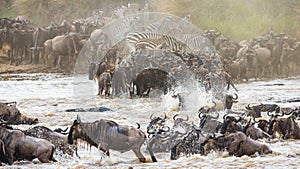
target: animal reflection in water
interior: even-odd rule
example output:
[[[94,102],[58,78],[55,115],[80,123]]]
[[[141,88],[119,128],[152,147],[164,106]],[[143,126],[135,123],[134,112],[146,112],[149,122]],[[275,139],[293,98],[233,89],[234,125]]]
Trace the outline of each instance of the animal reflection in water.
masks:
[[[123,125],[119,125],[114,121],[102,119],[98,121],[91,123],[81,123],[80,119],[77,118],[73,123],[70,129],[68,137],[68,143],[73,145],[73,141],[77,139],[81,139],[85,141],[92,146],[98,147],[102,151],[108,156],[110,155],[109,151],[110,149],[118,151],[122,153],[127,151],[132,150],[138,158],[140,162],[147,162],[140,149],[142,145],[146,139],[146,135],[139,129],[129,126]],[[157,161],[151,149],[148,146],[147,148],[153,162]]]

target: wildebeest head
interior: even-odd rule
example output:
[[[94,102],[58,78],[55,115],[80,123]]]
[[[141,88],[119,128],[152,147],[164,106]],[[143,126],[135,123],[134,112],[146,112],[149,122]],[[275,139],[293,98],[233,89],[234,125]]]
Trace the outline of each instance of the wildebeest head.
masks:
[[[73,140],[76,139],[81,138],[84,134],[84,132],[80,124],[81,122],[82,121],[78,118],[74,120],[73,124],[70,129],[68,136],[68,142],[69,144],[73,144]]]
[[[269,121],[268,121],[264,119],[259,119],[258,122],[256,118],[252,119],[255,120],[253,121],[259,125],[257,125],[258,127],[259,128],[263,131],[266,132],[268,132],[269,126]]]
[[[225,108],[227,109],[231,109],[233,104],[233,103],[237,103],[238,101],[237,102],[238,96],[235,92],[235,97],[236,95],[235,99],[232,95],[226,95],[225,98]]]
[[[207,140],[202,143],[202,144],[204,148],[204,155],[207,155],[210,151],[214,150],[212,151],[222,151],[224,150],[233,142],[234,138],[235,137],[229,136],[221,136],[217,137],[211,137],[207,139]]]
[[[9,103],[0,103],[0,114],[1,118],[0,120],[4,121],[8,124],[36,124],[38,123],[38,119],[37,118],[35,119],[24,116],[26,115],[21,114],[19,110],[16,107],[16,102],[13,102]]]
[[[206,108],[202,107],[198,110],[198,116],[200,120],[200,122],[199,127],[202,128],[203,128],[207,120],[209,120],[209,121],[213,119],[217,120],[219,118],[219,114],[218,112],[216,116],[213,116],[209,114],[209,113],[211,109],[211,108],[204,109]]]
[[[176,117],[180,115],[179,114],[177,114],[173,116],[174,124],[177,124],[184,121],[188,121],[189,119],[189,118],[186,114],[186,118]]]
[[[161,132],[165,132],[169,131],[169,128],[165,126],[165,122],[167,117],[165,113],[163,118],[161,117],[153,117],[153,113],[150,117],[150,121],[151,120],[148,126],[147,127],[147,133],[150,134],[160,134]]]
[[[224,120],[221,128],[220,131],[221,134],[225,134],[226,132],[231,133],[238,131],[242,131],[242,127],[240,123],[242,119],[242,118],[240,115],[238,119],[236,117],[227,115],[224,115],[223,117],[223,121]]]
[[[268,134],[272,135],[274,130],[275,127],[276,129],[276,124],[279,118],[277,117],[283,117],[284,115],[283,111],[281,114],[270,114],[270,112],[267,112],[267,113],[270,117],[269,123]]]

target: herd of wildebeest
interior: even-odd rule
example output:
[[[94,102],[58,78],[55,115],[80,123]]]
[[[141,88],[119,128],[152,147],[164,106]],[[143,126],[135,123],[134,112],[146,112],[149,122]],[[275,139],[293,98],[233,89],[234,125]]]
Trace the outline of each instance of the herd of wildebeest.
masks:
[[[226,94],[224,100],[224,110],[217,110],[216,104],[212,106],[203,106],[198,110],[199,124],[195,123],[189,122],[189,116],[177,114],[172,117],[168,117],[164,114],[155,113],[150,116],[149,123],[145,129],[147,134],[141,128],[140,124],[136,127],[118,124],[114,121],[107,119],[103,119],[88,123],[83,123],[78,116],[70,127],[65,129],[59,128],[52,130],[44,126],[38,126],[39,120],[24,116],[20,112],[16,106],[17,102],[0,103],[0,113],[1,117],[0,134],[0,159],[2,163],[12,164],[16,161],[21,160],[32,160],[36,158],[41,162],[56,162],[53,155],[63,155],[80,157],[77,152],[78,141],[80,140],[98,149],[108,156],[110,155],[109,150],[124,152],[132,150],[138,158],[140,162],[146,162],[146,159],[141,152],[141,147],[146,142],[147,149],[153,162],[158,162],[154,153],[170,153],[171,160],[175,160],[183,156],[190,156],[195,154],[206,155],[212,152],[228,152],[228,154],[239,157],[245,155],[268,154],[273,152],[266,143],[260,141],[266,141],[272,144],[271,139],[300,139],[300,126],[296,121],[300,114],[300,108],[283,108],[276,104],[264,104],[252,105],[248,104],[244,109],[238,112],[233,111],[232,107],[238,100],[238,95]],[[26,124],[35,126],[25,130],[15,129],[10,125]],[[222,111],[224,114],[223,118],[219,118]],[[269,119],[261,116],[269,117]]]
[[[12,164],[19,160],[32,160],[37,157],[40,162],[55,162],[54,155],[60,155],[64,154],[80,158],[77,152],[77,140],[80,139],[97,148],[109,157],[109,150],[115,150],[121,152],[132,150],[141,162],[147,162],[141,151],[141,147],[146,141],[147,149],[153,162],[157,161],[155,154],[159,152],[170,153],[170,159],[175,160],[181,157],[196,154],[206,155],[213,151],[221,152],[228,151],[229,155],[237,156],[272,153],[272,149],[258,140],[265,139],[269,140],[274,138],[289,139],[300,139],[300,127],[296,120],[300,114],[300,108],[283,108],[276,104],[269,104],[249,105],[239,112],[232,111],[233,104],[237,102],[238,95],[226,94],[224,100],[224,110],[217,110],[215,106],[203,106],[198,110],[199,124],[190,123],[188,116],[182,117],[178,113],[172,117],[151,115],[149,124],[146,129],[147,135],[140,126],[136,127],[118,124],[111,120],[103,119],[90,123],[83,123],[78,116],[69,128],[52,130],[44,126],[37,126],[39,120],[27,117],[21,114],[17,107],[17,102],[0,103],[0,163]],[[73,69],[78,55],[81,49],[86,43],[93,31],[97,31],[116,16],[109,18],[99,12],[90,18],[74,20],[71,24],[64,20],[60,25],[52,21],[49,26],[36,28],[28,20],[21,17],[0,19],[0,46],[7,60],[11,64],[42,64],[52,69],[69,70]],[[238,43],[231,40],[216,30],[208,30],[203,32],[214,46],[220,57],[224,70],[227,86],[231,85],[235,88],[233,81],[238,82],[247,81],[251,78],[263,78],[268,77],[272,78],[298,75],[300,71],[300,41],[295,38],[290,38],[284,33],[277,33],[272,31],[248,40],[244,40]],[[116,58],[125,58],[115,45],[108,53],[114,62],[107,60],[98,63],[93,62],[89,64],[89,80],[96,79],[99,87],[98,94],[113,95],[118,96],[119,92],[129,91],[131,98],[135,95],[142,97],[148,96],[151,89],[160,89],[166,94],[173,88],[174,80],[167,72],[156,68],[145,69],[133,75],[131,79],[123,80],[127,75],[125,71],[120,71],[120,61]],[[171,50],[176,48],[176,42],[172,44],[172,39],[165,35],[161,39],[169,40],[165,45],[170,45],[171,51],[195,72],[204,72],[209,75],[208,65],[210,58],[199,59],[192,54],[183,56],[181,52]],[[143,47],[157,47],[157,40],[149,38],[151,34],[138,34],[143,38]],[[9,125],[25,124],[36,125],[26,130],[15,129]],[[184,103],[180,94],[174,94],[179,100],[180,108]],[[126,14],[116,10],[117,18]],[[224,118],[219,118],[221,111],[225,112]],[[262,112],[266,114],[269,119],[262,118]],[[173,121],[173,126],[166,125]],[[123,7],[124,10],[130,7]]]

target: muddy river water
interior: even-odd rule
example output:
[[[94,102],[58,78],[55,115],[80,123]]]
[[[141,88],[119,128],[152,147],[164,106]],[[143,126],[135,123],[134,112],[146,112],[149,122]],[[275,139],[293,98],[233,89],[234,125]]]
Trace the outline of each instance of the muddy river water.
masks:
[[[96,96],[97,91],[97,87],[95,82],[88,79],[86,75],[76,75],[76,77],[70,75],[56,74],[0,74],[0,101],[17,101],[17,106],[21,112],[28,116],[38,118],[40,122],[38,125],[43,125],[52,129],[69,127],[78,114],[83,122],[91,122],[102,118],[111,119],[121,124],[126,124],[135,126],[138,121],[141,125],[141,129],[145,130],[149,122],[149,116],[153,113],[161,114],[166,113],[169,119],[169,123],[172,123],[172,116],[178,113],[183,114],[188,114],[191,122],[198,124],[197,109],[206,104],[209,99],[209,95],[191,92],[185,99],[185,109],[181,111],[176,111],[177,100],[168,95],[163,96],[137,99],[130,99],[126,96],[115,98],[107,98]],[[96,148],[90,148],[81,143],[79,149],[79,153],[82,158],[63,156],[54,156],[59,162],[51,163],[41,163],[36,160],[32,162],[22,161],[10,166],[5,166],[5,168],[77,168],[127,168],[131,166],[134,168],[275,168],[300,168],[300,140],[285,140],[275,141],[271,143],[261,139],[261,142],[265,142],[274,152],[273,154],[251,157],[247,156],[239,157],[229,157],[224,153],[211,153],[206,156],[196,155],[189,157],[182,157],[174,161],[170,159],[170,153],[155,153],[158,163],[139,163],[133,152],[120,153],[116,151],[111,151],[110,157],[103,156]],[[289,99],[300,98],[300,77],[292,77],[282,79],[259,81],[252,81],[235,85],[238,88],[239,102],[232,108],[236,110],[243,110],[248,103],[254,104],[263,103],[276,103],[283,107],[300,107],[300,102],[288,102]],[[64,110],[75,108],[83,108],[98,107],[103,106],[111,109],[114,111],[98,112],[67,112]],[[143,145],[142,152],[147,158],[151,158]],[[31,127],[28,125],[19,125],[14,127],[24,129]],[[231,88],[227,93],[235,93]]]

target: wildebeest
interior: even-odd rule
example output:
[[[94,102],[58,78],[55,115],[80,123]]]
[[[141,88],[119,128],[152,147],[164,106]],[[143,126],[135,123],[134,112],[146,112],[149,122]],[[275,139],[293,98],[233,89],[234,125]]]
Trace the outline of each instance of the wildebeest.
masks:
[[[33,47],[29,48],[31,49],[33,53],[32,60],[34,64],[37,64],[41,61],[38,59],[42,59],[42,57],[40,57],[41,52],[44,44],[47,40],[51,39],[60,34],[58,33],[60,32],[55,31],[55,27],[52,26],[45,29],[43,28],[38,28],[34,31],[32,36],[33,42]],[[45,60],[47,60],[46,58]]]
[[[119,95],[126,92],[127,90],[127,85],[126,76],[127,76],[124,69],[118,65],[117,65],[115,69],[115,71],[112,78],[112,94],[116,96],[120,96]]]
[[[149,144],[148,144],[154,152],[168,152],[171,148],[171,142],[176,140],[172,140],[173,133],[171,133],[170,128],[170,127],[165,125],[166,119],[167,117],[165,113],[164,116],[165,117],[153,117],[153,113],[150,117],[150,121],[151,120],[148,126],[147,127],[147,131],[149,139]]]
[[[254,49],[256,54],[255,56],[257,60],[257,64],[255,77],[259,77],[257,76],[260,75],[259,78],[264,77],[267,75],[266,73],[266,69],[268,70],[268,75],[270,75],[271,69],[271,51],[267,48],[260,47],[262,48],[258,48]]]
[[[214,116],[210,114],[209,114],[211,109],[210,108],[206,109],[203,107],[201,107],[198,112],[198,116],[200,120],[200,122],[199,126],[201,129],[201,130],[203,133],[212,134],[216,133],[221,128],[222,124],[219,120],[218,122],[219,114],[220,113],[215,113],[218,115]]]
[[[51,49],[51,57],[50,59],[52,63],[51,66],[54,67],[58,66],[60,68],[66,68],[64,69],[70,68],[69,66],[75,63],[77,53],[78,54],[80,50],[79,40],[80,41],[79,35],[76,33],[70,33],[68,34],[62,35],[54,37],[51,41],[52,46]]]
[[[105,61],[103,61],[99,63],[91,62],[89,64],[89,80],[93,80],[95,77],[99,77],[102,73],[107,72],[107,71],[114,72],[115,68],[115,65],[109,63]]]
[[[171,149],[171,160],[175,160],[179,158],[183,154],[187,156],[189,155],[200,154],[202,155],[204,152],[202,144],[204,142],[205,138],[202,134],[201,131],[201,129],[195,126],[193,126],[192,130],[190,130],[186,136],[174,146]]]
[[[238,131],[242,131],[243,129],[243,128],[240,122],[241,122],[242,118],[240,115],[238,119],[233,116],[231,116],[227,114],[226,113],[223,117],[224,120],[221,128],[220,131],[221,134],[229,133],[233,133]]]
[[[175,80],[166,72],[162,70],[158,69],[154,69],[150,68],[152,69],[145,69],[140,72],[133,78],[131,82],[130,94],[131,98],[134,94],[134,86],[136,86],[136,95],[139,96],[143,97],[145,96],[149,96],[150,90],[153,89],[157,89],[161,90],[166,94],[171,87],[175,85]]]
[[[111,72],[103,72],[103,73],[96,77],[98,84],[98,95],[101,95],[103,92],[104,91],[105,96],[109,96],[110,94],[111,85],[112,81]]]
[[[109,156],[109,151],[110,149],[118,151],[122,153],[127,151],[132,150],[142,163],[147,161],[141,152],[140,149],[142,145],[146,139],[146,135],[139,129],[132,127],[124,125],[120,125],[113,121],[109,120],[102,119],[91,123],[81,123],[80,119],[77,118],[73,123],[70,129],[68,136],[68,143],[73,145],[73,140],[81,139],[97,147],[104,152]],[[150,147],[146,146],[151,156],[153,162],[157,161]]]
[[[6,163],[8,163],[8,160],[6,155],[5,144],[2,140],[1,138],[0,141],[0,165],[1,167],[1,162]]]
[[[272,153],[272,152],[268,146],[259,142],[256,141],[248,137],[242,132],[235,132],[237,133],[232,133],[226,136],[222,136],[215,138],[210,138],[203,143],[204,147],[204,154],[207,155],[211,150],[218,151],[223,151],[226,149],[229,153],[229,155],[234,155],[240,157],[244,155],[249,155],[249,156],[254,154],[257,152],[260,154],[267,154]]]
[[[5,127],[1,126],[0,127],[0,139],[4,140],[5,145],[5,149],[7,156],[9,165],[10,164],[11,164],[16,160],[33,160],[34,158],[38,158],[40,162],[47,162],[45,163],[52,161],[56,162],[56,161],[53,156],[53,155],[55,151],[55,146],[48,141],[43,139],[35,138],[30,136],[26,136],[22,131],[18,130],[10,130]]]
[[[238,101],[237,102],[238,96],[235,92],[235,97],[236,95],[235,99],[232,95],[228,94],[225,95],[225,108],[227,109],[231,109],[233,104],[233,103],[237,103]]]
[[[247,123],[245,127],[244,125],[243,131],[247,136],[255,140],[265,138],[271,138],[271,136],[265,132],[265,131],[258,127],[257,129],[254,125],[255,123],[256,122],[251,122],[251,118]]]
[[[8,103],[0,103],[0,120],[4,121],[7,124],[34,124],[38,123],[38,119],[37,118],[35,119],[27,117],[24,115],[20,113],[20,112],[16,107],[17,102],[12,102]]]
[[[245,108],[247,109],[247,111],[248,115],[253,117],[256,118],[262,117],[261,112],[271,112],[275,111],[277,113],[281,112],[280,111],[280,107],[276,104],[261,104],[252,106],[251,107],[249,103]]]
[[[291,115],[289,117],[285,118],[280,118],[279,119],[280,115],[271,115],[269,129],[268,133],[274,137],[275,137],[276,133],[278,133],[282,138],[287,139],[292,138],[296,139],[300,139],[300,130],[299,126],[295,121],[296,117],[299,116],[299,112],[293,110],[288,113],[284,113],[287,115]],[[281,117],[285,114],[283,113],[282,113]],[[268,115],[270,115],[269,112]]]
[[[46,127],[42,126],[35,126],[35,127],[24,130],[23,131],[26,135],[30,136],[47,140],[53,144],[56,148],[56,150],[58,150],[65,154],[67,154],[73,157],[74,151],[70,146],[68,143],[67,137],[68,136],[61,133],[55,131],[55,130],[53,131],[50,129]],[[63,131],[58,129],[57,129],[57,131]]]
[[[150,119],[151,120],[148,126],[147,127],[147,133],[149,134],[148,138],[149,137],[151,136],[149,135],[156,134],[154,135],[159,134],[164,131],[166,118],[167,118],[166,114],[165,113],[163,118],[161,117],[153,117],[153,114],[151,114]]]

